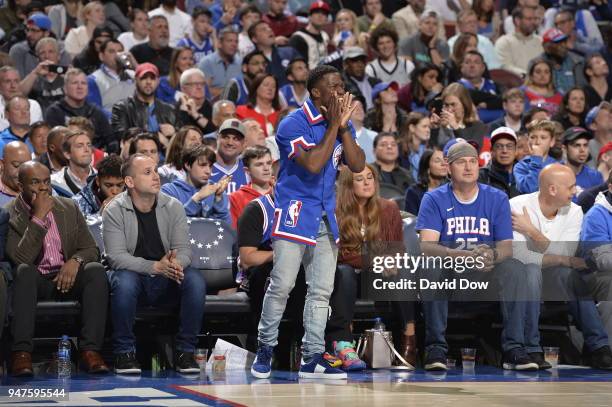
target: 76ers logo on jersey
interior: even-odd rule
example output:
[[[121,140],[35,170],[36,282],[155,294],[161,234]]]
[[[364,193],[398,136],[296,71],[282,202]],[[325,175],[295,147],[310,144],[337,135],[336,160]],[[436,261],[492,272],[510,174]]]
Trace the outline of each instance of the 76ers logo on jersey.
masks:
[[[298,222],[299,217],[302,206],[302,201],[292,200],[289,205],[284,224],[288,227],[296,227]]]

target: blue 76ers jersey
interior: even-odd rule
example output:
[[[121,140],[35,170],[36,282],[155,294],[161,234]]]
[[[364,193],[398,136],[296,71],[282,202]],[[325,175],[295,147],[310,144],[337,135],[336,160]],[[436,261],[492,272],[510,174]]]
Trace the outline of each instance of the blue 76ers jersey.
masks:
[[[244,169],[244,165],[242,159],[239,159],[233,167],[229,169],[227,169],[215,162],[212,167],[211,177],[210,177],[209,181],[213,183],[219,182],[224,176],[228,175],[232,175],[232,180],[228,183],[226,191],[228,195],[236,191],[243,185],[250,183],[249,176],[245,173]]]
[[[473,202],[465,203],[458,201],[452,190],[452,183],[448,183],[425,194],[422,201],[417,219],[416,230],[433,230],[440,233],[439,242],[455,242],[459,245],[450,246],[460,249],[470,249],[473,244],[485,242],[494,242],[512,239],[513,235],[510,207],[508,197],[504,192],[484,184],[478,184],[479,189],[477,197]]]
[[[327,128],[327,122],[309,98],[301,108],[291,113],[283,119],[279,125],[276,138],[280,154],[280,169],[275,191],[276,208],[272,238],[289,240],[295,242],[310,245],[316,245],[316,239],[322,217],[326,215],[335,240],[338,242],[338,229],[335,213],[336,204],[335,183],[338,166],[342,158],[343,148],[341,141],[336,137],[332,155],[318,174],[311,173],[296,162],[295,158],[303,150],[307,151],[322,142]],[[355,140],[356,134],[349,122],[350,131]]]

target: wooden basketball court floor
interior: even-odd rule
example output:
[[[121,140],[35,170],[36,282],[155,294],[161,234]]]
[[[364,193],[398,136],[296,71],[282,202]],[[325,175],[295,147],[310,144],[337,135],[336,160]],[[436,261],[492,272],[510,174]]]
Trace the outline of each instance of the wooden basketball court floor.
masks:
[[[351,407],[366,406],[460,406],[477,407],[506,406],[511,407],[612,406],[612,372],[603,372],[575,366],[562,366],[551,371],[526,373],[510,372],[487,366],[478,366],[470,372],[457,367],[445,373],[429,373],[419,370],[411,373],[383,371],[371,371],[350,374],[347,381],[300,380],[296,373],[275,371],[270,379],[253,379],[247,371],[227,371],[221,374],[203,372],[199,375],[188,376],[166,371],[155,375],[147,372],[135,377],[110,375],[106,376],[74,375],[71,379],[61,381],[51,377],[38,376],[27,380],[3,377],[0,389],[0,406],[217,406],[259,406],[268,407],[283,406],[292,407],[347,406]],[[67,396],[54,398],[31,398],[15,397],[15,389],[64,389]]]

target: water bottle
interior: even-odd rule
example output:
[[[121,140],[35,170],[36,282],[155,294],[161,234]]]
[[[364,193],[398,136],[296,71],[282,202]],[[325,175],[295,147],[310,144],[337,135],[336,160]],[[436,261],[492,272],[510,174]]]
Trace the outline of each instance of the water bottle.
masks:
[[[378,331],[385,331],[385,325],[380,317],[376,317],[375,320],[373,330]]]
[[[57,364],[58,377],[62,378],[65,377],[70,377],[71,373],[71,343],[67,335],[63,335],[59,343],[58,350],[58,366]]]

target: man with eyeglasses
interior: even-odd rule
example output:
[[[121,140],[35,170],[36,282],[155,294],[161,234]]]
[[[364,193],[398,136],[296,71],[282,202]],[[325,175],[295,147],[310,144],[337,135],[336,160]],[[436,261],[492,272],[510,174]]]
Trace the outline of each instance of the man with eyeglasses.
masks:
[[[39,13],[34,13],[25,21],[26,29],[26,39],[13,45],[9,51],[9,55],[20,75],[23,78],[36,68],[40,62],[35,51],[38,41],[44,38],[51,36],[51,20],[45,14]],[[63,46],[60,46],[60,52],[59,65],[68,66],[71,62],[70,56],[63,50]]]
[[[570,50],[582,55],[586,56],[590,54],[599,52],[604,45],[603,39],[597,23],[589,10],[581,10],[575,11],[571,9],[561,9],[554,17],[554,26],[569,37],[567,44]],[[580,20],[580,28],[576,24],[576,18]],[[576,17],[574,15],[576,12]]]
[[[255,50],[246,55],[242,61],[242,75],[234,78],[230,80],[224,89],[221,98],[223,99],[232,101],[236,105],[243,105],[248,103],[249,88],[252,80],[258,75],[265,72],[268,66],[268,61],[262,52],[258,50]]]
[[[205,87],[206,83],[205,76],[198,68],[190,68],[182,73],[180,79],[180,87],[182,94],[179,101],[175,104],[176,112],[176,118],[177,128],[187,125],[198,127],[205,135],[218,129],[212,122],[212,107],[205,94]]]
[[[514,130],[506,126],[495,129],[490,137],[492,146],[491,159],[487,166],[479,170],[479,175],[478,182],[490,185],[503,191],[511,198],[521,194],[517,189],[513,174],[513,167],[516,159],[517,151],[517,143],[518,139]]]

